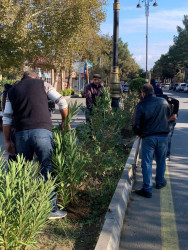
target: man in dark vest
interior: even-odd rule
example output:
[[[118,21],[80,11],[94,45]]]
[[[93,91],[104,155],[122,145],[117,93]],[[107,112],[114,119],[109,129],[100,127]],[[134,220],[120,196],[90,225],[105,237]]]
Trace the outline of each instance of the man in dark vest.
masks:
[[[49,84],[38,78],[38,75],[32,71],[24,72],[23,78],[14,86],[8,91],[3,118],[3,131],[5,139],[7,153],[11,155],[18,154],[23,154],[26,160],[32,161],[34,153],[36,154],[41,165],[41,173],[47,181],[48,172],[52,172],[52,149],[53,151],[52,124],[48,108],[48,98],[56,102],[59,106],[59,110],[62,117],[62,129],[64,129],[64,123],[68,113],[68,106],[66,100]],[[55,198],[52,205],[53,207],[52,213],[49,219],[58,219],[66,216],[66,211],[61,211],[58,209],[56,200]],[[11,139],[11,125],[14,117],[14,127],[16,131],[15,136],[15,146]]]

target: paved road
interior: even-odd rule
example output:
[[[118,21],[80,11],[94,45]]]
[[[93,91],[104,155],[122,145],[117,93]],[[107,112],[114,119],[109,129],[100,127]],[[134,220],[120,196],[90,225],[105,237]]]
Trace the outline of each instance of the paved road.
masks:
[[[184,250],[188,250],[188,166],[188,94],[184,93],[178,93],[171,91],[166,91],[167,95],[177,98],[180,102],[180,111],[172,141],[172,156],[171,160],[168,164],[166,176],[168,183],[167,187],[161,190],[157,190],[153,187],[153,195],[152,200],[137,196],[133,191],[125,217],[125,219],[121,237],[120,250],[134,250],[138,249],[149,250],[161,250],[159,249],[174,250],[179,249]],[[141,169],[138,165],[137,176],[137,181],[134,188],[137,189],[141,187],[142,181]],[[154,177],[155,165],[153,168],[153,184],[154,182]]]
[[[85,117],[84,113],[80,110],[80,111],[76,117],[75,117],[71,123],[71,127],[73,128],[77,126],[81,123],[84,123],[85,121]],[[57,126],[60,122],[61,124],[61,116],[57,108],[54,114],[52,114],[52,120],[53,126]],[[78,106],[79,104],[83,104],[84,107],[85,105],[85,98],[68,98],[66,99],[68,103],[72,103],[77,102]],[[2,131],[0,129],[0,145],[2,153],[4,150],[5,152],[5,143]],[[5,159],[7,157],[6,153],[5,155]]]
[[[72,122],[71,123],[71,127],[73,128],[79,125],[80,124],[85,122],[85,114],[80,110],[77,116],[73,118]],[[56,111],[55,112],[52,116],[52,121],[54,126],[57,126],[60,122],[61,124],[61,118],[60,114],[58,110],[58,107],[56,107]],[[78,105],[83,104],[81,105],[85,106],[85,98],[68,98],[66,99],[68,103],[69,104],[77,102]]]

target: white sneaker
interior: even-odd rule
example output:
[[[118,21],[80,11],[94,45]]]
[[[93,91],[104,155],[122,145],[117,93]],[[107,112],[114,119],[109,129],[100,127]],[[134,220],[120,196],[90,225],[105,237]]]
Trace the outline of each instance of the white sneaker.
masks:
[[[47,218],[50,220],[60,219],[66,217],[67,216],[67,212],[66,211],[62,211],[58,209],[56,210],[58,211],[52,212],[51,212],[50,216]]]

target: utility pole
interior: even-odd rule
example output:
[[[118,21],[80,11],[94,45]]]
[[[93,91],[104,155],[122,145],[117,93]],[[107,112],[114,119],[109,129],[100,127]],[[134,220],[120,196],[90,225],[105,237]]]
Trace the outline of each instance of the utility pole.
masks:
[[[145,8],[146,24],[146,66],[145,64],[146,70],[146,79],[149,80],[148,67],[148,24],[149,10],[150,2],[153,2],[153,0],[143,0],[141,1],[145,3]],[[157,7],[159,5],[156,2],[156,0],[155,1],[153,5],[153,7]],[[140,3],[140,0],[136,7],[139,8],[141,8],[142,7]]]

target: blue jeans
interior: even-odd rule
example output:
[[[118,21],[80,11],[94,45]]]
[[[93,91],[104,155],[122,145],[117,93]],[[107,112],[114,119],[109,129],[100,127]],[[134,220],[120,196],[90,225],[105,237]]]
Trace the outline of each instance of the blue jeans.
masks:
[[[169,124],[169,128],[168,141],[168,145],[167,156],[168,158],[171,154],[171,141],[173,134],[176,123],[177,122],[173,121],[168,123]]]
[[[44,177],[46,181],[48,179],[47,174],[52,172],[52,161],[53,141],[52,132],[48,130],[44,129],[29,129],[31,130],[27,130],[16,132],[15,136],[16,152],[16,153],[24,156],[26,160],[32,161],[33,159],[34,153],[35,153],[39,161],[41,169],[41,173]],[[56,208],[56,199],[55,190],[54,192],[53,202],[52,206]]]
[[[143,183],[143,187],[146,191],[151,192],[152,192],[152,164],[154,155],[155,153],[156,161],[156,176],[155,178],[156,184],[161,184],[165,182],[164,176],[166,168],[166,157],[168,141],[168,136],[158,135],[151,135],[153,136],[148,136],[142,139],[142,160],[141,167],[142,165]]]

